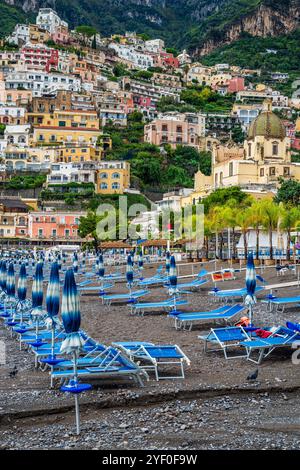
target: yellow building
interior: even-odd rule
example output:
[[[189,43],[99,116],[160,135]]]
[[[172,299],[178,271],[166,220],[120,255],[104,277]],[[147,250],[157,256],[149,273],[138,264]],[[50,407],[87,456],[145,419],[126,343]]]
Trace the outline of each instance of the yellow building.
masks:
[[[82,145],[78,145],[74,144],[74,145],[61,146],[55,149],[56,153],[55,161],[58,162],[71,163],[75,163],[89,161],[100,161],[102,157],[103,153],[103,148],[98,146]]]
[[[102,161],[101,166],[97,171],[96,176],[96,193],[101,194],[123,194],[130,186],[130,164],[125,161]]]
[[[39,27],[38,25],[34,24],[30,24],[29,27],[29,42],[33,44],[41,44],[51,39],[49,33],[45,30]]]
[[[55,161],[55,148],[35,147],[29,147],[23,148],[12,145],[8,145],[3,152],[2,156],[2,160],[6,167],[8,171],[21,171],[25,170],[30,171],[37,171],[46,170],[51,166],[49,165]]]
[[[28,122],[35,126],[41,126],[75,128],[89,129],[100,130],[100,122],[96,111],[80,110],[54,110],[52,114],[48,113],[38,112],[27,113],[27,118]]]
[[[291,162],[290,145],[290,140],[286,135],[286,129],[278,116],[271,111],[272,105],[271,100],[266,100],[262,111],[250,125],[247,138],[243,146],[239,146],[230,140],[225,146],[220,144],[213,146],[212,175],[206,178],[200,171],[195,174],[195,190],[189,197],[182,201],[183,206],[207,195],[214,190],[221,187],[240,186],[242,190],[257,197],[276,192],[280,178],[300,180],[300,164]]]

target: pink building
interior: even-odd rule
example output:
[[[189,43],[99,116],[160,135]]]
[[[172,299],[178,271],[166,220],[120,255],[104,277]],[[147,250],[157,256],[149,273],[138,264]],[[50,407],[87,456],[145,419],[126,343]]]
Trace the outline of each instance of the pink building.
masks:
[[[234,77],[230,79],[228,83],[228,92],[231,93],[236,93],[242,91],[244,91],[245,87],[244,78],[242,77]]]
[[[170,144],[174,149],[178,145],[184,145],[198,147],[199,145],[199,141],[205,134],[205,116],[200,114],[192,113],[177,113],[176,112],[162,115],[145,126],[144,131],[144,142],[159,146],[163,144]]]
[[[69,30],[68,32],[68,27],[61,25],[60,27],[59,25],[53,34],[51,34],[51,39],[56,43],[61,44],[65,44],[69,43],[70,39]]]
[[[84,212],[34,212],[29,215],[28,228],[29,237],[33,240],[79,240],[78,230],[80,217],[86,215]]]

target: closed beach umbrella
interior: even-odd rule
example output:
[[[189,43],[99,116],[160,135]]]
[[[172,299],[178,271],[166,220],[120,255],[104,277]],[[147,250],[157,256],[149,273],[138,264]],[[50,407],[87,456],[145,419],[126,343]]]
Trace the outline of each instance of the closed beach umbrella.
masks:
[[[57,316],[59,311],[60,299],[59,269],[58,265],[55,261],[51,266],[50,279],[47,290],[46,299],[46,307],[48,316],[51,324],[52,330],[51,355],[53,359],[54,357],[55,333],[55,328],[57,321]]]
[[[6,285],[6,289],[7,295],[10,300],[13,300],[15,296],[15,274],[14,267],[13,263],[10,263],[8,269],[7,274]]]
[[[165,266],[167,274],[169,274],[170,268],[170,253],[168,250],[166,254],[166,259]]]
[[[177,288],[177,271],[175,257],[171,255],[170,262],[169,279],[169,283],[172,290],[176,290]]]
[[[76,252],[74,253],[73,262],[73,270],[75,274],[78,272],[78,256]]]
[[[129,255],[127,259],[126,273],[126,277],[129,289],[131,293],[131,288],[133,281],[133,264],[132,257]]]
[[[59,309],[60,298],[59,293],[59,272],[58,263],[54,262],[51,266],[50,279],[47,290],[46,299],[46,307],[48,316],[55,322],[55,317],[58,315]]]
[[[6,289],[7,275],[7,271],[6,262],[4,261],[3,260],[1,264],[0,279],[0,286],[3,292],[6,293]]]
[[[98,261],[98,274],[100,278],[103,278],[105,273],[104,263],[103,259],[103,255],[101,254],[100,254],[97,261]]]
[[[21,302],[25,301],[27,292],[27,281],[26,268],[25,263],[22,263],[21,267],[20,268],[18,283],[18,287],[17,292],[19,301]]]
[[[143,260],[143,256],[142,252],[140,252],[138,260],[138,266],[141,271],[143,268],[144,262]]]
[[[82,391],[88,390],[92,386],[78,383],[77,366],[77,361],[79,352],[83,346],[84,342],[79,332],[81,320],[79,300],[74,274],[72,269],[68,269],[66,273],[63,291],[61,313],[65,331],[67,335],[61,346],[61,353],[73,353],[73,379],[71,379],[68,385],[61,388],[61,391],[73,393],[75,398],[76,423],[77,433],[78,435],[80,432],[80,424],[79,411],[78,394]]]
[[[249,306],[249,312],[250,322],[252,325],[252,320],[253,306],[256,302],[255,292],[256,288],[256,273],[254,264],[253,255],[251,252],[248,256],[247,262],[246,277],[246,284],[247,294],[245,300],[245,305]]]
[[[79,298],[76,284],[73,271],[72,269],[68,269],[65,276],[63,291],[61,313],[65,331],[67,335],[61,346],[61,353],[67,353],[78,352],[84,344],[83,340],[79,333],[81,318],[79,306]]]
[[[40,315],[43,302],[43,269],[42,264],[40,261],[38,264],[37,262],[32,288],[32,307],[33,309],[32,314],[36,315]]]

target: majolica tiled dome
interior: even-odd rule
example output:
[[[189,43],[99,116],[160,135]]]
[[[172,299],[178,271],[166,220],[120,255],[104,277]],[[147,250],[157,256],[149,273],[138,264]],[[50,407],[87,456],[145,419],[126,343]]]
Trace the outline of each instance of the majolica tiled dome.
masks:
[[[248,139],[253,139],[257,136],[263,136],[269,138],[284,139],[286,136],[286,131],[284,126],[280,119],[277,115],[270,111],[264,111],[258,115],[256,119],[252,122],[249,128],[248,135]]]

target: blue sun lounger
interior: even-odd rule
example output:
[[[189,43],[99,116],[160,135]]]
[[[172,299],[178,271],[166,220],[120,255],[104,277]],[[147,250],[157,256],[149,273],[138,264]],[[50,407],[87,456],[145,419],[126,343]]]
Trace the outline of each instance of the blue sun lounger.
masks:
[[[137,361],[142,369],[146,371],[154,371],[155,375],[157,381],[164,379],[172,379],[185,378],[184,369],[184,365],[190,365],[190,361],[178,345],[157,345],[145,342],[118,342],[113,344],[127,354],[132,361]],[[174,368],[174,366],[179,366],[180,371],[178,375],[173,376],[167,375],[162,375],[160,368]]]
[[[274,305],[276,308],[276,312],[278,312],[283,313],[285,309],[286,306],[288,306],[300,304],[300,296],[295,296],[293,297],[285,297],[281,298],[277,297],[269,298],[268,301],[269,306],[271,306],[272,310],[273,310]]]
[[[113,348],[109,348],[109,360],[104,365],[100,366],[89,365],[88,367],[79,367],[77,371],[78,377],[84,377],[88,379],[119,378],[128,378],[134,381],[141,386],[144,386],[143,379],[148,380],[148,374],[126,356],[124,355],[120,351]],[[55,379],[60,379],[63,383],[74,376],[74,372],[73,367],[69,369],[59,369],[59,363],[51,372],[51,378],[54,382]]]
[[[273,335],[267,338],[252,339],[240,343],[241,347],[244,347],[247,353],[247,360],[248,360],[257,364],[260,364],[264,358],[268,357],[274,350],[285,347],[294,348],[299,347],[300,343],[300,325],[296,325],[287,321],[287,327],[280,327],[271,334]],[[256,357],[253,355],[256,353]]]
[[[211,294],[215,296],[216,298],[226,302],[238,298],[242,298],[246,297],[247,293],[247,289],[246,288],[242,288],[240,289],[224,290],[220,290],[211,292]],[[265,289],[261,286],[257,286],[255,291],[255,295]]]
[[[240,314],[247,308],[243,305],[236,305],[229,308],[222,312],[216,313],[215,311],[209,312],[188,313],[174,315],[175,321],[175,327],[178,331],[180,329],[187,330],[191,330],[194,323],[203,323],[216,322],[221,321],[227,323],[232,322],[235,317]]]
[[[135,301],[137,299],[143,296],[148,294],[150,292],[147,290],[140,290],[138,291],[134,291],[130,293],[129,292],[124,294],[113,294],[109,295],[105,294],[102,298],[104,304],[109,306],[112,302],[116,302],[118,303]]]
[[[199,335],[198,338],[204,342],[204,349],[205,353],[219,351],[223,351],[225,358],[228,359],[247,357],[247,353],[241,347],[240,343],[251,339],[247,331],[243,327],[239,326],[226,326],[228,327],[216,328],[212,328],[207,335]],[[239,350],[239,353],[234,355],[230,353],[230,349]]]
[[[145,315],[145,310],[151,311],[155,310],[164,311],[168,311],[174,307],[174,300],[171,298],[158,302],[151,302],[137,303],[132,305],[132,313],[135,314]],[[177,299],[176,302],[176,307],[188,304],[188,301],[184,299]]]
[[[102,291],[108,290],[114,287],[114,284],[112,283],[108,283],[110,284],[104,284],[103,286],[97,285],[83,287],[79,287],[79,289],[78,289],[81,295],[88,294],[93,294],[93,293],[97,294],[101,292]]]

